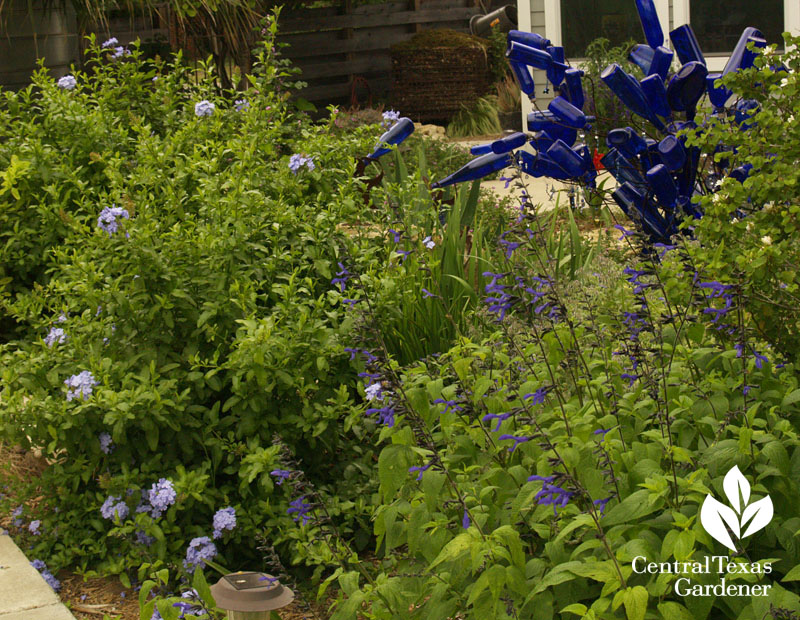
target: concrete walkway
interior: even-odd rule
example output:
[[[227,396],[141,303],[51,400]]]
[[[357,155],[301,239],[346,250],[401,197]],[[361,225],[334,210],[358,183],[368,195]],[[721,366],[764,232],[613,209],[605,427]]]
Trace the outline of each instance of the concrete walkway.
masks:
[[[22,552],[8,535],[2,534],[0,538],[0,620],[75,620],[74,616],[61,602],[54,590],[48,585]]]

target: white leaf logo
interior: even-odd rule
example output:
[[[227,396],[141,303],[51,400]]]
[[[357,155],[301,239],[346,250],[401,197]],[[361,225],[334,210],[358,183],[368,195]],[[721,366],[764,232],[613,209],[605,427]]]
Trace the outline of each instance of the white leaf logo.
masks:
[[[750,484],[735,465],[726,475],[723,481],[723,488],[729,502],[733,508],[721,503],[710,495],[706,497],[701,509],[700,520],[703,527],[713,538],[730,549],[736,552],[736,547],[731,534],[738,539],[749,536],[764,528],[772,519],[774,512],[772,501],[769,495],[748,505],[750,494]],[[742,535],[741,530],[746,527]]]

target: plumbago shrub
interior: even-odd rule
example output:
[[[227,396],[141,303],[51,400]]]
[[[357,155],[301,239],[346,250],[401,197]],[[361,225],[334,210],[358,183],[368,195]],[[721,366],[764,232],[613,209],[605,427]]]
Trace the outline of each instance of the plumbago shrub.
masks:
[[[392,359],[370,310],[368,290],[353,273],[347,285],[355,297],[363,293],[361,339],[352,354],[362,364],[368,417],[380,421],[378,472],[381,504],[373,516],[379,564],[359,562],[341,540],[333,538],[340,566],[329,578],[343,591],[334,617],[503,618],[790,618],[800,607],[796,583],[800,570],[800,555],[794,538],[800,524],[797,480],[800,464],[797,424],[800,393],[795,366],[759,338],[741,286],[713,280],[697,271],[682,240],[642,253],[634,234],[618,226],[630,249],[621,264],[602,254],[590,259],[572,280],[554,275],[564,260],[547,255],[543,218],[527,213],[501,238],[497,271],[483,273],[484,313],[494,321],[481,337],[462,335],[453,348],[403,366]],[[296,506],[313,531],[327,520],[323,503],[302,487],[291,492]],[[721,500],[734,535],[729,549],[719,542],[727,536],[725,524],[712,528],[713,516],[700,518],[703,504]],[[768,497],[774,511],[758,516],[752,533],[745,530]],[[286,469],[289,479],[302,473]]]
[[[29,334],[3,345],[0,434],[5,442],[41,449],[50,461],[39,482],[45,494],[34,513],[23,511],[17,532],[26,532],[29,519],[40,520],[39,536],[30,536],[34,556],[45,557],[53,571],[64,565],[122,574],[141,563],[172,566],[188,572],[212,559],[234,570],[257,557],[252,538],[257,526],[270,528],[270,541],[295,560],[319,561],[290,550],[295,533],[282,494],[273,499],[279,445],[272,442],[278,432],[314,482],[332,495],[354,496],[347,506],[329,509],[344,531],[363,546],[369,538],[364,515],[372,487],[373,448],[359,441],[360,426],[344,429],[336,421],[352,409],[356,378],[340,338],[351,321],[343,306],[330,303],[330,282],[352,242],[338,226],[356,214],[362,187],[353,177],[355,157],[373,148],[376,126],[331,141],[329,122],[315,125],[291,107],[286,88],[291,75],[273,55],[275,19],[267,23],[252,86],[243,93],[217,95],[209,81],[190,82],[178,61],[150,69],[134,49],[113,61],[94,46],[95,70],[55,84],[42,70],[29,90],[3,96],[4,130],[16,146],[2,145],[6,188],[2,217],[11,295],[2,301],[3,312]],[[26,272],[22,255],[33,247],[37,273]]]
[[[713,153],[715,145],[727,145],[714,156],[717,162],[727,160],[730,168],[743,167],[750,171],[743,183],[731,178],[724,179],[717,192],[700,200],[707,216],[692,224],[699,243],[691,249],[693,258],[718,280],[736,284],[742,289],[746,309],[755,317],[754,325],[759,332],[784,354],[796,360],[800,346],[800,316],[796,310],[800,301],[800,282],[797,278],[797,267],[800,262],[800,174],[797,163],[800,158],[800,54],[797,47],[800,39],[786,36],[786,48],[792,50],[777,58],[774,44],[757,56],[754,68],[726,76],[723,82],[740,97],[736,114],[729,117],[712,116],[708,123],[689,140]]]

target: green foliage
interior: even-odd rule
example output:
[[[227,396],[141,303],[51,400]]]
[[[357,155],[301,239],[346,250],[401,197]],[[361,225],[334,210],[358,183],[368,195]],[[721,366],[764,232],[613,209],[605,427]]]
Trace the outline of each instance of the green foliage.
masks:
[[[487,95],[478,99],[475,103],[468,107],[464,106],[453,118],[447,127],[447,135],[451,137],[465,137],[500,133],[502,129],[498,116],[497,99],[496,95]]]
[[[592,131],[587,133],[587,144],[602,151],[606,151],[605,136],[612,129],[628,125],[639,128],[643,123],[650,129],[649,123],[633,115],[629,111],[600,79],[600,75],[607,66],[613,63],[619,64],[629,73],[639,79],[644,77],[640,69],[628,60],[628,53],[636,42],[632,40],[611,48],[609,40],[601,37],[594,40],[586,47],[585,60],[580,64],[585,73],[583,82],[586,93],[585,114],[597,117],[592,124]]]
[[[269,499],[275,489],[269,472],[276,467],[272,436],[279,432],[321,488],[352,485],[369,498],[369,478],[354,479],[349,471],[356,463],[368,470],[373,452],[354,440],[348,446],[338,421],[351,411],[355,377],[340,343],[350,324],[344,308],[330,306],[330,279],[351,242],[338,225],[353,215],[362,185],[352,178],[356,156],[368,152],[375,138],[366,132],[331,141],[327,124],[311,125],[273,86],[288,75],[271,55],[275,24],[263,44],[252,90],[223,97],[212,95],[213,66],[206,66],[207,79],[192,87],[179,63],[147,70],[137,52],[117,63],[96,47],[89,50],[97,69],[91,77],[78,72],[76,90],[60,90],[44,71],[37,72],[34,86],[18,94],[3,93],[2,164],[3,270],[10,295],[1,301],[4,314],[18,326],[15,339],[3,346],[0,433],[6,442],[40,449],[54,461],[43,473],[42,530],[49,534],[36,539],[34,551],[58,567],[70,564],[120,574],[144,561],[180,562],[190,539],[210,534],[212,516],[220,507],[235,506],[240,526],[217,544],[226,564],[252,561],[251,533],[256,526],[277,528],[272,540],[286,551],[292,540],[276,531],[291,520],[282,502]],[[172,481],[179,498],[161,518],[135,511],[141,493],[162,477]],[[65,379],[88,370],[97,382],[90,397],[68,400]],[[99,507],[112,494],[129,503],[129,517],[118,524],[100,517]],[[128,211],[115,233],[101,230],[97,220],[104,208],[115,205]],[[289,169],[293,152],[312,158],[314,168]],[[357,510],[333,512],[352,531],[364,527],[353,520]],[[196,117],[194,104],[205,99],[217,105],[211,116]],[[105,455],[98,439],[103,432],[111,435],[114,450]],[[63,342],[42,340],[55,327],[64,330]],[[246,98],[250,108],[237,111],[232,98]],[[156,540],[149,546],[137,542],[138,531]]]
[[[506,56],[507,40],[507,34],[499,29],[492,28],[488,35],[487,57],[491,81],[495,83],[503,81],[506,77],[510,77],[510,70]]]
[[[716,144],[725,144],[729,149],[714,156],[717,163],[727,158],[730,169],[749,164],[754,167],[743,184],[729,178],[723,181],[719,190],[699,199],[706,216],[695,224],[699,244],[692,247],[692,257],[718,280],[734,284],[741,290],[748,311],[754,318],[754,328],[785,355],[796,360],[800,345],[800,320],[796,311],[800,295],[800,286],[796,266],[800,260],[800,174],[796,162],[800,156],[798,141],[800,134],[800,83],[796,78],[800,63],[800,52],[788,46],[798,41],[791,38],[786,41],[789,52],[780,59],[789,69],[789,73],[775,71],[775,46],[770,46],[768,54],[758,55],[755,68],[726,76],[724,83],[746,103],[757,106],[751,120],[740,122],[733,118],[712,117],[703,133],[691,138],[691,144],[703,145],[713,152]]]

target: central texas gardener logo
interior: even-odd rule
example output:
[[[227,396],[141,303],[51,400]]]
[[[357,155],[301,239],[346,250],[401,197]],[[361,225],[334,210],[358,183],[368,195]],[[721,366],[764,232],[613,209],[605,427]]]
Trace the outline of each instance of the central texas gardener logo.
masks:
[[[704,501],[700,515],[700,520],[703,527],[713,538],[733,551],[737,551],[732,535],[737,539],[745,538],[761,530],[771,521],[774,511],[771,499],[768,495],[750,503],[750,485],[736,465],[726,475],[723,481],[723,489],[731,507],[720,502],[709,494]]]

